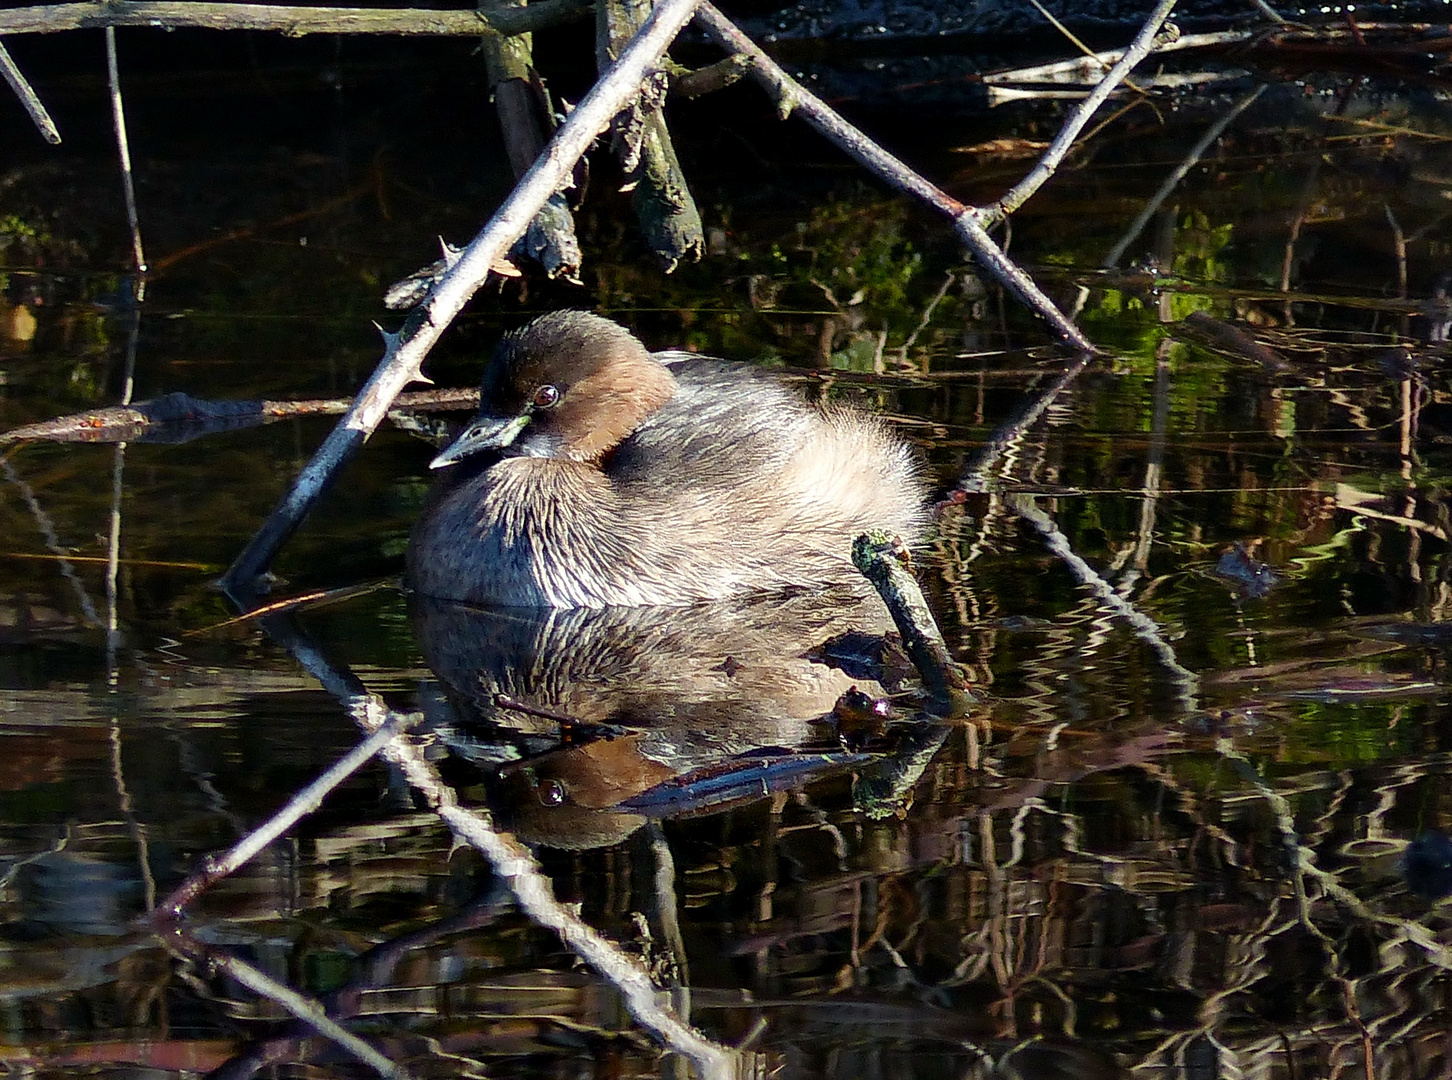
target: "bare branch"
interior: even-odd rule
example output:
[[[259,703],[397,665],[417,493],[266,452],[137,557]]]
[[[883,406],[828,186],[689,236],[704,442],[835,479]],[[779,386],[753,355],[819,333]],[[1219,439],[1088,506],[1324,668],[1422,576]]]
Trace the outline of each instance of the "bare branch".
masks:
[[[1001,198],[980,212],[980,222],[991,224],[1012,213],[1026,202],[1053,174],[1093,115],[1136,65],[1157,47],[1156,36],[1178,0],[1159,0],[1133,41],[1095,88],[1072,113],[1037,164],[1017,185]],[[1175,30],[1171,39],[1179,36]]]
[[[470,36],[525,33],[582,17],[591,7],[585,0],[539,0],[526,8],[437,10],[420,8],[386,9],[296,6],[180,0],[96,0],[0,10],[0,34],[47,33],[86,28],[141,26],[169,29],[188,27],[224,30],[238,29],[276,31],[295,37],[313,33],[421,36]]]

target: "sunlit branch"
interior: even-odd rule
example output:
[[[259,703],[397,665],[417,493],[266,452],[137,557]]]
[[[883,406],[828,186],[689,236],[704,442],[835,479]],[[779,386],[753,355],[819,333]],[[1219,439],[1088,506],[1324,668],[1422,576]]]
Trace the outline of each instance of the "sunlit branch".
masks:
[[[900,539],[879,529],[857,536],[852,549],[853,563],[875,588],[890,612],[910,658],[921,676],[929,696],[929,711],[940,717],[961,718],[976,700],[969,689],[964,673],[953,660],[917,582],[908,568],[907,548]]]
[[[138,274],[134,298],[138,302],[144,299],[147,267],[141,237],[124,107],[120,85],[115,28],[107,25],[105,35],[109,93],[112,107],[113,125],[122,179],[123,195],[132,245],[133,260]],[[129,390],[121,405],[129,404]]]

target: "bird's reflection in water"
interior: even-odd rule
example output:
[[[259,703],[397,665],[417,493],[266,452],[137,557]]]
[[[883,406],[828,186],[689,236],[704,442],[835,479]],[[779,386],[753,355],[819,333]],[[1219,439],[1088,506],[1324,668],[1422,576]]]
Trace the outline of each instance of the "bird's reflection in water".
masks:
[[[892,623],[878,599],[843,590],[779,595],[683,608],[553,609],[483,608],[416,596],[411,608],[420,648],[440,683],[432,703],[434,727],[454,752],[486,768],[485,788],[502,821],[524,840],[565,848],[595,847],[622,839],[654,814],[766,792],[863,761],[861,754],[844,752],[830,717],[839,698],[854,686],[872,696],[886,692],[860,668],[849,673],[819,659],[824,645],[842,635],[883,634]],[[680,787],[678,800],[658,795],[685,776],[706,779]]]

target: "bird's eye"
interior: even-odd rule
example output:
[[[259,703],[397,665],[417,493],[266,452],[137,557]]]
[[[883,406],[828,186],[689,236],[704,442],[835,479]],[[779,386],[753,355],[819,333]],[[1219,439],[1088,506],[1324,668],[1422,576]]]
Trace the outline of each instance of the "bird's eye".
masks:
[[[561,394],[557,387],[550,385],[543,385],[535,391],[532,401],[533,406],[537,409],[549,409],[556,405],[560,399]]]

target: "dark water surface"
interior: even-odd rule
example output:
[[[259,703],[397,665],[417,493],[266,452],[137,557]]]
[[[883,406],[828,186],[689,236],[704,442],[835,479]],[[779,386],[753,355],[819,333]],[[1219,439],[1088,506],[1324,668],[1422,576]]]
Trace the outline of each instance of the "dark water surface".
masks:
[[[676,117],[714,254],[663,279],[640,252],[603,155],[581,220],[586,284],[508,283],[481,293],[429,366],[440,385],[469,384],[498,331],[553,306],[594,307],[631,325],[645,340],[796,369],[807,393],[855,399],[890,414],[922,449],[943,494],[935,540],[917,565],[946,637],[984,697],[964,722],[859,728],[830,715],[845,688],[875,686],[803,656],[842,628],[876,628],[872,614],[816,596],[676,613],[520,614],[411,605],[391,579],[427,483],[428,443],[394,428],[380,431],[282,555],[275,594],[384,582],[276,622],[240,621],[213,585],[333,422],[313,417],[171,443],[7,445],[0,464],[0,1059],[34,1074],[354,1076],[371,1070],[240,982],[230,956],[327,1003],[333,1016],[417,1076],[660,1076],[660,1053],[601,979],[519,911],[489,870],[381,763],[362,770],[300,826],[195,903],[188,927],[212,961],[152,935],[138,919],[207,855],[229,847],[359,739],[357,725],[287,647],[304,643],[398,709],[425,713],[427,752],[451,784],[536,848],[560,898],[644,961],[681,1013],[711,1039],[748,1048],[743,1070],[786,1077],[1447,1076],[1452,802],[1447,656],[1452,644],[1452,408],[1437,293],[1449,265],[1449,106],[1439,90],[1332,78],[1268,86],[1197,160],[1112,268],[1103,265],[1149,197],[1213,122],[1244,103],[1257,84],[1120,112],[1015,221],[1011,249],[1107,352],[1046,402],[1071,360],[962,258],[941,223],[880,191],[799,128],[778,128],[749,87]],[[312,42],[198,78],[153,40],[131,104],[143,226],[156,274],[135,324],[134,398],[325,398],[355,391],[377,360],[381,288],[471,233],[504,191],[480,79],[464,44],[379,53]],[[46,46],[58,74],[41,84],[71,141],[57,151],[17,149],[0,186],[0,430],[118,402],[127,377],[126,245],[97,71]],[[964,198],[999,195],[1058,121],[1056,104],[902,114],[849,101],[866,126]],[[495,707],[501,691],[586,724],[564,747],[552,721]],[[455,69],[473,117],[443,121],[427,93]],[[19,114],[4,116],[5,146],[32,145]],[[1043,411],[1003,443],[990,440],[1038,400]],[[993,444],[1001,450],[954,496],[960,474]]]

